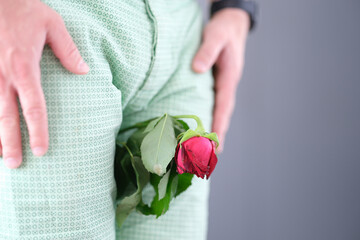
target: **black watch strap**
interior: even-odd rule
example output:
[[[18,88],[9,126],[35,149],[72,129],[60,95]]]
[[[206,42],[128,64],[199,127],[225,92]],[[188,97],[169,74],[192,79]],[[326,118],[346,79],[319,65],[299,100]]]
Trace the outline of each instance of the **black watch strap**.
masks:
[[[212,3],[211,8],[211,15],[212,15],[218,11],[225,8],[238,8],[242,9],[248,13],[250,18],[250,26],[249,31],[251,31],[255,26],[257,22],[258,7],[256,3],[256,2],[248,0],[219,0],[221,1],[216,1]]]

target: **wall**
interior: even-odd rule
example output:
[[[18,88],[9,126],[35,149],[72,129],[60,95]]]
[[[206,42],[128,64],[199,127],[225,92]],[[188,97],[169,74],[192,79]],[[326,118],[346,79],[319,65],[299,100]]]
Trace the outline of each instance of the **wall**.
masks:
[[[259,26],[248,38],[245,71],[238,89],[237,102],[226,144],[224,153],[219,156],[220,161],[211,179],[212,183],[210,211],[209,240],[342,240],[360,240],[360,234],[360,1],[352,0],[333,1],[325,0],[300,1],[288,0],[277,0],[265,1],[258,0],[261,8]]]

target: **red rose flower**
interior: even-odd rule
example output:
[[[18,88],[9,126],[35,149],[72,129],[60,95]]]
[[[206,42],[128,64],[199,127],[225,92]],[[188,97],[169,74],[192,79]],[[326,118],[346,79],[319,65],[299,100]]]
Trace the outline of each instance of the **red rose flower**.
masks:
[[[204,178],[205,175],[208,180],[215,167],[217,163],[217,157],[215,153],[216,146],[215,142],[207,138],[203,137],[193,137],[180,144],[182,145],[178,144],[175,155],[175,161],[177,165],[177,172],[180,174],[185,173],[185,172],[194,174],[198,177]]]

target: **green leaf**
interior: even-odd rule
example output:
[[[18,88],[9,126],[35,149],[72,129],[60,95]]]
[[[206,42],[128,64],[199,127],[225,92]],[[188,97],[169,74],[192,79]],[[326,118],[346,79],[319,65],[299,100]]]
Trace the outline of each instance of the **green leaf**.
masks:
[[[192,181],[194,174],[187,173],[183,173],[178,175],[178,181],[177,190],[175,196],[176,197],[186,190],[192,183]]]
[[[170,173],[170,169],[161,179],[158,185],[159,199],[160,200],[165,197],[167,186],[169,179]]]
[[[140,147],[143,161],[145,167],[149,172],[154,173],[160,176],[164,174],[169,163],[173,158],[175,153],[175,149],[177,144],[173,128],[173,124],[169,115],[165,114],[154,128],[144,138]]]
[[[219,144],[219,142],[217,134],[215,132],[209,133],[208,133],[202,136],[209,139],[215,142],[217,147]]]
[[[136,207],[139,202],[140,202],[141,194],[138,194],[138,192],[135,192],[134,194],[124,198],[117,206],[116,213],[116,222],[119,228],[120,227],[121,227],[124,222],[129,215]]]
[[[140,157],[135,156],[132,161],[134,169],[136,173],[137,184],[138,186],[138,190],[140,189],[142,190],[144,186],[148,183],[149,183],[150,178],[150,174],[149,173],[144,166]]]
[[[117,189],[117,200],[119,200],[129,195],[130,195],[136,191],[136,177],[131,163],[131,159],[129,154],[125,148],[117,145],[116,148],[115,160],[114,165],[114,176],[116,181]]]
[[[178,183],[177,177],[176,168],[172,167],[166,174],[170,173],[166,187],[166,192],[164,197],[160,199],[159,198],[159,185],[162,178],[155,174],[150,174],[150,182],[152,186],[153,186],[156,193],[152,201],[151,206],[146,205],[142,201],[138,204],[137,209],[139,211],[143,214],[146,215],[155,215],[158,217],[164,214],[169,208],[170,203],[171,201],[174,197],[176,193],[177,185],[177,181]]]
[[[144,203],[143,203],[142,199],[138,205],[137,204],[136,210],[143,214],[144,215],[154,215],[153,209],[149,206]]]
[[[178,141],[183,137],[184,133],[184,132],[177,134],[177,141]]]
[[[146,135],[144,132],[144,128],[141,128],[134,132],[128,139],[126,144],[132,153],[134,155],[141,156],[140,147],[143,140]]]
[[[124,198],[117,206],[116,213],[116,217],[117,225],[120,227],[128,216],[136,207],[141,201],[142,203],[142,191],[143,189],[149,181],[149,174],[143,165],[142,161],[139,157],[135,156],[135,157],[131,159],[132,166],[136,175],[137,191],[131,195]]]
[[[130,195],[134,193],[137,189],[136,175],[131,161],[131,156],[139,156],[141,155],[140,151],[140,147],[142,140],[146,134],[143,133],[144,128],[141,128],[133,133],[128,139],[126,143],[122,142],[117,143],[116,148],[114,168],[114,173],[117,186],[117,200],[121,200],[125,197]]]
[[[185,122],[182,120],[177,119],[173,118],[172,119],[174,127],[174,129],[180,131],[180,132],[184,132],[188,130],[189,128],[189,127],[186,122]]]
[[[173,164],[170,170],[165,174],[168,175],[169,173],[169,176],[166,188],[166,192],[163,198],[159,199],[160,193],[160,184],[161,180],[165,178],[165,176],[162,178],[155,174],[151,174],[150,181],[151,185],[154,187],[156,194],[152,201],[151,206],[146,205],[142,201],[138,204],[137,209],[140,212],[145,215],[155,215],[158,217],[166,213],[169,208],[171,200],[176,197],[187,189],[191,184],[192,179],[194,175],[192,174],[186,173],[179,175],[176,171],[176,164]]]
[[[197,132],[193,130],[190,129],[186,131],[181,139],[180,144],[181,144],[185,141],[191,138],[196,136],[200,136],[201,135]]]
[[[177,119],[173,118],[173,122],[175,133],[177,140],[178,141],[189,128],[189,127],[186,122],[185,122],[182,120]]]
[[[177,190],[178,186],[178,175],[175,171],[174,175],[175,174],[173,178],[173,180],[171,184],[171,188],[170,199],[173,199],[176,195]]]
[[[121,135],[122,133],[132,129],[139,128],[143,128],[147,126],[148,126],[148,124],[152,121],[156,119],[157,118],[151,118],[153,119],[149,119],[145,121],[137,123],[131,126],[129,126],[125,128],[120,129],[118,132],[117,136]]]
[[[136,173],[134,169],[132,164],[131,157],[128,153],[122,160],[121,158],[121,163],[120,161],[121,166],[124,171],[126,179],[128,179],[132,184],[136,185]]]
[[[158,217],[162,215],[165,211],[164,210],[169,203],[170,202],[168,196],[166,196],[160,200],[159,197],[158,185],[160,181],[161,178],[157,175],[155,174],[151,174],[150,182],[151,184],[154,188],[156,193],[151,204],[151,208],[152,214],[157,216]]]
[[[156,118],[155,120],[153,120],[150,122],[149,123],[143,132],[144,133],[151,132],[149,131],[153,130],[156,125],[162,117],[160,117]]]
[[[175,194],[172,192],[174,191],[173,186],[173,181],[175,177],[177,174],[173,171],[172,167],[171,171],[166,189],[166,193],[164,197],[161,199],[159,199],[159,193],[158,184],[155,184],[160,180],[156,180],[152,182],[152,184],[155,188],[156,194],[151,204],[152,214],[156,215],[158,217],[166,213],[169,208],[170,203],[172,199]]]
[[[136,178],[136,174],[131,164],[131,158],[129,155],[123,160],[121,165],[124,172],[124,175],[119,179],[121,180],[117,180],[117,199],[120,200],[132,194],[137,191]],[[128,165],[128,162],[130,162],[130,165]]]
[[[182,120],[178,119],[174,120],[178,122],[179,122],[182,126],[185,131],[187,131],[189,128],[190,130],[190,128],[186,122]]]

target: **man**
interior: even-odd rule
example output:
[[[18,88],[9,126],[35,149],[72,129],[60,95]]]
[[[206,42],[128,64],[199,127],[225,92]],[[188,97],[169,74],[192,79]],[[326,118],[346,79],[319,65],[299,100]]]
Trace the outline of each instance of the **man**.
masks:
[[[242,72],[246,38],[252,22],[247,11],[243,11],[244,1],[233,1],[241,4],[229,5],[219,2],[213,4],[213,16],[203,31],[201,46],[197,48],[200,41],[201,18],[198,7],[192,0],[175,0],[169,5],[165,0],[123,1],[119,2],[105,1],[5,0],[0,2],[0,139],[0,148],[4,161],[0,168],[0,238],[23,239],[113,239],[115,235],[114,216],[114,187],[112,163],[114,151],[114,134],[127,125],[166,112],[177,114],[186,114],[192,111],[203,119],[206,125],[219,135],[221,150],[234,106],[236,88]],[[206,233],[208,183],[195,182],[187,194],[176,202],[167,215],[157,220],[147,218],[133,214],[124,229],[117,229],[117,239],[150,239],[152,235],[157,239],[183,239],[188,238],[205,239]],[[212,79],[209,70],[214,66],[215,98],[212,94]],[[63,66],[73,74],[69,74],[62,69],[48,47],[50,47]],[[90,67],[84,62],[80,52],[91,62]],[[21,101],[19,109],[17,98]]]

